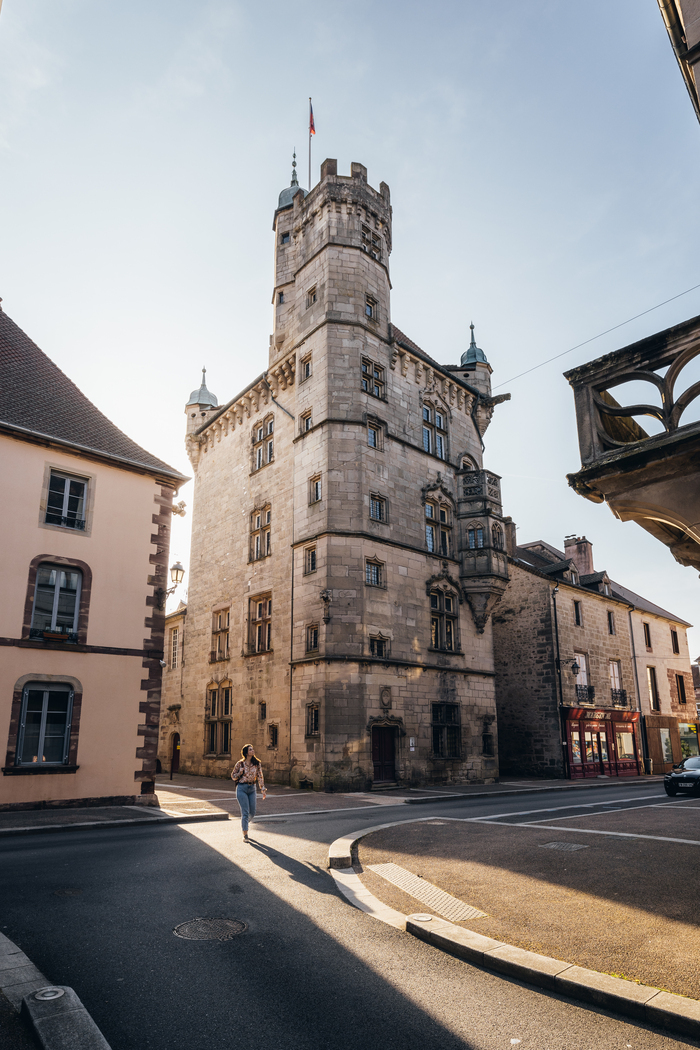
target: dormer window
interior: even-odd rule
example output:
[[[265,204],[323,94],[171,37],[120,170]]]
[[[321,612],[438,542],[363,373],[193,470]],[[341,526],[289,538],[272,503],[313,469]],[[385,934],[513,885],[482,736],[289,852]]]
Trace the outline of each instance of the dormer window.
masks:
[[[580,585],[579,584],[579,578],[578,574],[576,570],[572,569],[570,574],[571,578],[571,583],[576,586]]]

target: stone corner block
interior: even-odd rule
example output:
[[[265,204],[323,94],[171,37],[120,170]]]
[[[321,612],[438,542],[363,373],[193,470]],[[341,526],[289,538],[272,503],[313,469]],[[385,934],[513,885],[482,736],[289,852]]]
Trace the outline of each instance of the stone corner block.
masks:
[[[555,987],[558,992],[602,1006],[641,1020],[647,1020],[645,1004],[658,994],[658,990],[581,967],[572,965],[555,978]]]
[[[700,1039],[700,1002],[696,1000],[666,992],[659,991],[645,1003],[646,1020],[650,1023],[688,1035],[697,1040]]]
[[[484,961],[489,968],[535,985],[552,990],[556,988],[556,976],[571,969],[571,964],[513,946],[503,944],[498,947],[488,951]]]

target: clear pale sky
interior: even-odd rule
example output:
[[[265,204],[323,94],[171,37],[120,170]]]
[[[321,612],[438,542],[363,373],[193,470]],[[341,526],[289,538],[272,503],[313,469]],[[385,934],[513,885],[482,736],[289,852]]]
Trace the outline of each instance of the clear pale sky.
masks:
[[[314,98],[313,184],[324,157],[336,157],[343,175],[353,159],[366,164],[371,185],[390,184],[394,213],[392,321],[444,364],[456,361],[468,343],[470,319],[494,369],[493,382],[513,400],[498,408],[486,438],[486,466],[503,476],[504,509],[518,522],[520,542],[542,538],[561,547],[565,534],[585,534],[594,544],[595,567],[687,620],[699,623],[697,575],[638,527],[573,494],[564,475],[580,467],[572,395],[561,371],[700,313],[700,289],[519,380],[510,377],[700,282],[699,126],[673,56],[656,0],[435,0],[430,5],[404,0],[242,3],[237,0],[120,0],[4,0],[0,20],[0,290],[6,311],[112,420],[151,452],[191,475],[183,444],[185,403],[206,363],[208,383],[223,404],[266,367],[271,315],[273,215],[278,193],[289,181],[292,148],[297,147],[301,184],[307,186],[307,96]],[[175,520],[172,556],[187,559],[190,517]],[[691,657],[700,654],[700,630],[694,630]],[[191,483],[180,494],[191,505]]]

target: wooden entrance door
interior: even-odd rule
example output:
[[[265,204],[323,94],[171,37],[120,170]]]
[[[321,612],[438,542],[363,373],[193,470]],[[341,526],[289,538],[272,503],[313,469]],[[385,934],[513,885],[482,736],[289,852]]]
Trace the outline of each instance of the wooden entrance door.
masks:
[[[372,757],[374,782],[395,781],[395,731],[394,727],[376,726],[372,728]]]
[[[176,733],[173,735],[172,742],[171,769],[171,780],[173,773],[179,772],[180,748],[180,735]]]

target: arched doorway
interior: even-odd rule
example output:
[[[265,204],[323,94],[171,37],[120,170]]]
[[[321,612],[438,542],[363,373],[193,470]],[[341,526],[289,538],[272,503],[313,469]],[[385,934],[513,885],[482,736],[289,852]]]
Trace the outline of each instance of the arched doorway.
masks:
[[[172,779],[174,773],[179,772],[180,750],[180,735],[176,733],[172,736],[171,748],[170,779]]]

